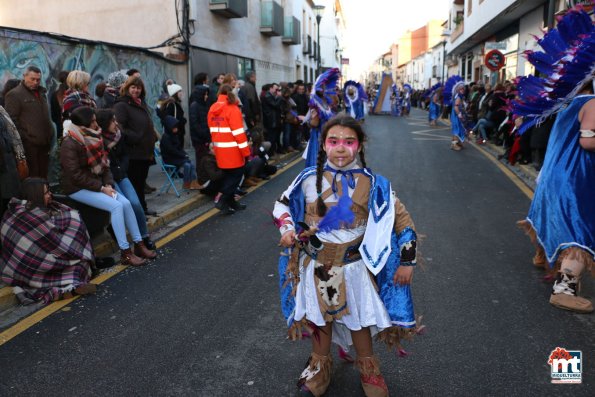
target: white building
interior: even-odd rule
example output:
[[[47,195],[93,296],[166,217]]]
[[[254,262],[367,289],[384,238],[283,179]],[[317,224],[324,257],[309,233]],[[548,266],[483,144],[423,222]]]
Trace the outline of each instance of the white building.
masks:
[[[341,69],[341,60],[342,54],[345,49],[344,35],[346,29],[346,25],[340,1],[338,0],[318,0],[316,5],[323,5],[325,8],[322,16],[320,30],[320,39],[321,65],[322,69],[335,68]]]
[[[555,0],[553,10],[548,9],[549,0],[454,0],[449,17],[448,28],[452,33],[446,47],[448,54],[447,62],[449,76],[456,73],[462,76],[466,82],[478,81],[494,83],[514,79],[516,76],[530,74],[533,70],[521,55],[526,50],[536,49],[537,43],[532,35],[541,35],[551,15],[567,7],[566,1]],[[485,66],[485,56],[492,48],[499,51],[505,56],[505,64],[499,71],[492,71]]]

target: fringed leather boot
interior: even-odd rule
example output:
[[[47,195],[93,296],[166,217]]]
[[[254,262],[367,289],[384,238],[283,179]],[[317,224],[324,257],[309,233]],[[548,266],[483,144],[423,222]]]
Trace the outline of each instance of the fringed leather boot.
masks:
[[[589,300],[578,296],[580,285],[580,279],[585,269],[585,263],[589,263],[591,260],[590,256],[585,255],[585,251],[574,248],[568,248],[562,258],[557,280],[555,282],[550,300],[550,304],[559,308],[580,313],[589,313],[593,312],[593,305]]]
[[[307,364],[305,368],[301,374],[297,384],[301,396],[313,396],[318,397],[323,395],[326,391],[330,383],[332,367],[332,359],[330,353],[325,356],[312,352]]]
[[[359,369],[361,382],[366,397],[388,397],[389,393],[384,379],[380,372],[378,359],[374,356],[369,357],[358,357],[356,361],[357,368]]]

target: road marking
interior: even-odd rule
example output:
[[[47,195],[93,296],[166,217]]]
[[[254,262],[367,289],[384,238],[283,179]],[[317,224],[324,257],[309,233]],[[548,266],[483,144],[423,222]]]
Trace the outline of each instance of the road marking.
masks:
[[[470,145],[476,149],[486,157],[500,169],[530,200],[533,200],[534,192],[515,174],[484,149],[474,144]]]
[[[80,296],[75,297],[54,302],[46,306],[20,321],[4,331],[0,333],[0,346],[1,346],[39,322],[78,299]],[[204,222],[218,213],[217,209],[213,208],[192,221],[173,231],[156,242],[156,246],[160,248],[195,227]],[[111,271],[103,273],[93,279],[93,283],[99,285],[125,270],[129,266],[117,265]],[[279,176],[303,160],[300,156],[273,175],[269,181],[264,181],[255,186],[248,189],[249,193]]]

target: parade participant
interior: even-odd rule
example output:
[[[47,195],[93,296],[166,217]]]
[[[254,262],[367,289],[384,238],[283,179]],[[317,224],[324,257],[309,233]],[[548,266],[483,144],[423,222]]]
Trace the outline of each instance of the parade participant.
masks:
[[[429,99],[429,114],[428,112],[429,124],[432,126],[436,126],[440,113],[439,91],[442,87],[442,83],[438,83],[431,87],[427,96]]]
[[[465,120],[465,103],[464,99],[465,85],[460,76],[454,75],[447,80],[444,91],[444,100],[445,106],[452,105],[451,115],[450,119],[451,123],[451,130],[452,136],[451,145],[451,149],[457,151],[463,149],[463,143],[466,137]]]
[[[320,144],[319,140],[319,136],[325,124],[334,114],[332,108],[337,99],[335,89],[340,73],[339,69],[333,68],[324,72],[317,78],[312,91],[309,104],[310,109],[305,118],[305,122],[308,122],[311,129],[307,147],[302,156],[306,161],[305,167],[310,167],[316,165],[317,158]]]
[[[365,117],[364,111],[365,101],[367,100],[367,96],[363,88],[360,83],[350,80],[345,83],[344,90],[344,99],[346,108],[346,112],[352,117],[359,121],[363,121]]]
[[[396,84],[393,83],[391,89],[392,87],[391,102],[391,115],[397,117],[401,116],[402,112],[401,103],[401,99],[399,90]]]
[[[416,259],[416,234],[412,220],[404,206],[395,195],[388,180],[365,167],[364,148],[365,135],[359,122],[347,115],[339,115],[327,122],[320,138],[323,143],[318,154],[317,166],[305,169],[275,203],[273,215],[282,236],[280,242],[286,249],[279,262],[282,312],[286,318],[290,339],[301,339],[303,326],[312,333],[312,353],[297,383],[301,393],[317,396],[323,395],[330,382],[332,361],[330,351],[332,341],[346,351],[353,344],[357,355],[356,362],[365,396],[388,396],[388,391],[372,347],[373,336],[393,347],[400,348],[400,339],[412,336],[416,330],[410,286]]]
[[[409,115],[411,107],[411,97],[412,87],[408,84],[404,84],[403,87],[403,97],[401,105],[402,107],[402,115],[407,116]]]
[[[523,118],[524,122],[518,133],[522,133],[556,113],[557,117],[552,129],[539,179],[527,218],[519,223],[532,238],[537,248],[534,264],[548,267],[558,274],[549,300],[553,306],[580,313],[593,312],[593,305],[589,300],[577,295],[581,276],[588,270],[595,271],[595,100],[593,93],[595,74],[595,27],[588,14],[580,8],[570,10],[559,22],[556,29],[551,30],[538,42],[544,52],[527,52],[527,58],[544,77],[527,76],[521,78],[518,86],[519,98],[512,102],[512,113]]]

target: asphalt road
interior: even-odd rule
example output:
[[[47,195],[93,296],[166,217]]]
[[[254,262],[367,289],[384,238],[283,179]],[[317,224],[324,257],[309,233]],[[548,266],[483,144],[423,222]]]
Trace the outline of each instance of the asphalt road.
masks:
[[[302,167],[301,163],[245,197],[248,210],[229,217],[214,216],[161,249],[159,259],[145,268],[129,269],[101,285],[98,294],[78,300],[0,347],[0,395],[137,396],[295,396],[295,384],[309,353],[309,342],[291,342],[285,339],[285,326],[279,309],[276,267],[279,237],[266,212]],[[595,372],[594,316],[561,311],[548,304],[550,285],[541,281],[543,273],[531,266],[532,250],[529,241],[514,225],[528,212],[529,199],[492,163],[472,146],[458,153],[449,149],[449,130],[427,127],[426,114],[413,109],[411,118],[369,117],[364,124],[370,139],[366,150],[368,165],[376,172],[386,175],[414,218],[418,232],[426,236],[420,248],[427,265],[416,270],[413,289],[416,312],[423,315],[428,332],[406,346],[411,356],[401,359],[378,344],[376,348],[391,395],[463,396],[490,395],[593,395]],[[551,385],[548,353],[558,346],[583,352],[583,385]],[[336,359],[327,396],[362,396],[358,374],[353,367]]]

